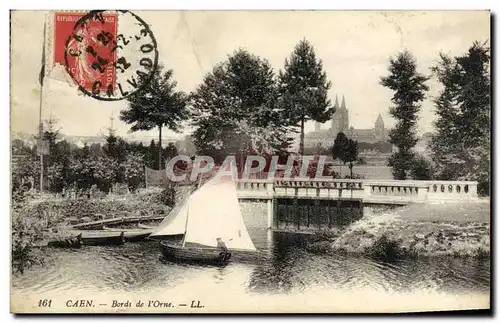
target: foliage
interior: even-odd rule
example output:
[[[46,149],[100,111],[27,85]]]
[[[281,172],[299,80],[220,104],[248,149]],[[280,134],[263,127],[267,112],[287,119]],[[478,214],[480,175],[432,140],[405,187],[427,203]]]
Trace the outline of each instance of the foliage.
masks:
[[[176,91],[177,82],[173,80],[173,72],[170,68],[163,72],[163,66],[158,66],[151,80],[132,95],[127,98],[129,105],[127,109],[121,111],[120,119],[125,122],[132,125],[130,130],[133,132],[158,128],[159,132],[159,137],[158,146],[162,148],[162,128],[165,127],[173,131],[180,131],[182,128],[182,124],[189,116],[186,107],[187,98],[186,94],[181,91]],[[159,149],[158,159],[158,163],[160,170],[162,167],[162,151]],[[144,81],[141,77],[139,84]]]
[[[13,163],[12,168],[11,183],[12,195],[14,200],[20,200],[24,199],[26,193],[39,185],[40,171],[40,163],[35,157],[29,156],[24,156],[17,159],[15,163]]]
[[[330,119],[334,112],[328,97],[328,91],[332,85],[327,79],[326,72],[323,71],[322,61],[316,59],[316,55],[314,49],[310,43],[304,39],[297,44],[289,59],[285,60],[284,70],[279,72],[279,89],[286,116],[285,120],[292,124],[300,126],[300,143],[299,154],[304,155],[304,122],[311,120],[324,122]]]
[[[71,167],[74,173],[74,182],[77,188],[89,189],[94,183],[102,191],[108,192],[115,181],[116,177],[116,172],[118,169],[118,162],[110,157],[104,156],[100,156],[96,158],[85,158],[72,160]]]
[[[430,180],[434,178],[434,174],[433,165],[426,157],[420,155],[416,155],[412,163],[410,171],[410,177],[415,180]]]
[[[342,160],[344,156],[344,153],[348,144],[349,139],[347,137],[343,132],[339,132],[336,137],[334,141],[334,145],[332,147],[332,157],[335,159]]]
[[[400,249],[400,244],[396,241],[388,237],[388,236],[384,234],[378,238],[373,244],[368,251],[368,254],[373,257],[385,261],[392,261],[404,255],[404,251]]]
[[[12,259],[12,270],[22,273],[33,265],[43,263],[42,258],[34,250],[36,243],[44,238],[48,229],[61,220],[63,216],[60,212],[52,208],[39,208],[37,204],[23,203],[14,203],[12,210],[12,223],[11,227],[12,235],[11,245]]]
[[[343,155],[343,162],[345,163],[349,163],[350,174],[350,178],[353,178],[353,162],[355,162],[358,158],[358,150],[359,152],[358,146],[358,142],[351,139],[349,139],[347,143],[347,147],[345,147],[345,151]]]
[[[358,159],[359,151],[358,142],[348,138],[343,132],[339,132],[336,137],[334,141],[334,145],[332,147],[332,157],[335,159],[339,159],[344,164],[349,163],[350,177],[353,178],[353,163]]]
[[[490,51],[485,45],[475,42],[464,55],[452,58],[441,53],[439,63],[431,68],[443,86],[443,89],[435,100],[436,112],[438,116],[435,126],[437,130],[432,139],[430,145],[433,159],[436,163],[436,170],[438,179],[471,180],[479,180],[479,189],[482,194],[489,194],[490,170],[491,103],[490,84]]]
[[[129,190],[134,191],[138,188],[141,183],[144,182],[144,176],[143,157],[137,153],[131,153],[127,155],[125,160],[120,166],[123,170],[125,182],[127,183]]]
[[[198,153],[212,156],[219,164],[228,155],[260,154],[277,152],[286,140],[286,126],[283,122],[283,116],[277,101],[277,91],[273,71],[269,63],[265,60],[244,50],[238,50],[225,61],[215,66],[212,71],[205,76],[202,84],[192,93],[190,102],[193,116],[192,125],[195,129],[193,137]]]
[[[392,168],[394,179],[405,180],[411,167],[415,155],[413,149],[418,140],[416,132],[416,126],[418,119],[418,113],[421,107],[420,103],[425,97],[426,92],[429,88],[425,83],[429,78],[417,72],[417,64],[415,59],[409,51],[405,51],[390,59],[389,75],[381,78],[381,85],[395,92],[391,100],[394,105],[390,107],[390,113],[397,121],[396,126],[389,132],[390,142],[397,147],[397,151],[393,153],[389,160],[389,164]]]
[[[23,273],[27,269],[35,264],[40,263],[40,259],[35,255],[33,253],[33,248],[34,244],[40,237],[42,230],[42,223],[27,213],[15,207],[12,212],[12,225],[11,229],[12,233],[11,247],[12,265],[14,271]]]

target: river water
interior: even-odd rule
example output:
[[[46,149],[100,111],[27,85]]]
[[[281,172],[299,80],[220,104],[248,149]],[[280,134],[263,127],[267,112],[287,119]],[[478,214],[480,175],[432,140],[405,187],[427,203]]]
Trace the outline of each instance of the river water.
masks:
[[[187,291],[203,291],[203,295],[265,295],[291,295],[307,293],[315,295],[320,291],[333,291],[337,298],[358,291],[370,291],[371,295],[400,295],[425,292],[442,295],[457,296],[481,295],[487,297],[490,287],[490,260],[460,259],[451,257],[439,258],[424,258],[386,263],[363,257],[333,255],[321,255],[307,252],[303,246],[304,236],[281,233],[274,233],[270,236],[263,231],[259,233],[251,232],[260,253],[255,255],[234,255],[231,262],[224,268],[179,264],[162,261],[158,244],[154,242],[128,243],[122,246],[104,247],[85,246],[75,250],[54,249],[47,251],[46,262],[43,267],[34,267],[21,275],[14,275],[12,279],[13,291],[18,295],[45,294],[84,295],[88,293],[112,293],[120,295],[156,294],[165,295]]]

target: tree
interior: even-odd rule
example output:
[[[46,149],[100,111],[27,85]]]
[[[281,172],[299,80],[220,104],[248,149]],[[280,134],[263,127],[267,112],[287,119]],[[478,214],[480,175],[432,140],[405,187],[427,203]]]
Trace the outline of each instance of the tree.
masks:
[[[173,72],[170,68],[163,73],[163,68],[160,64],[155,71],[152,79],[132,95],[128,97],[129,105],[127,109],[121,111],[120,119],[128,124],[132,124],[131,129],[132,132],[157,128],[159,132],[159,139],[158,146],[162,148],[162,128],[165,127],[173,131],[180,131],[182,127],[182,122],[188,118],[188,112],[186,108],[186,104],[187,96],[183,92],[175,90],[177,82],[173,80]],[[158,163],[160,169],[162,166],[162,150],[158,148]],[[146,80],[139,78],[139,85]]]
[[[253,153],[264,154],[278,151],[286,140],[287,127],[283,122],[283,117],[278,101],[276,84],[273,71],[269,62],[244,50],[238,50],[225,61],[215,66],[212,71],[205,76],[203,82],[191,95],[191,105],[193,109],[193,116],[192,125],[195,129],[193,137],[198,153],[206,154],[213,157],[218,164],[228,155],[238,155],[242,157],[246,154]]]
[[[337,159],[343,163],[344,156],[349,140],[343,132],[339,132],[336,137],[334,141],[334,145],[332,147],[332,156],[336,161]],[[340,173],[341,175],[342,166],[341,164],[340,169]]]
[[[437,119],[435,123],[436,131],[430,145],[433,159],[436,164],[436,170],[438,179],[459,180],[478,180],[480,193],[487,194],[489,190],[490,158],[491,101],[490,86],[490,53],[486,45],[475,41],[464,55],[452,58],[444,54],[440,54],[440,62],[431,69],[444,87],[435,101]]]
[[[124,171],[124,177],[128,187],[130,191],[135,191],[144,180],[144,176],[143,157],[140,153],[131,153],[126,156],[126,158],[120,166]]]
[[[358,158],[358,153],[359,151],[358,146],[358,142],[351,139],[348,139],[343,156],[343,159],[342,159],[344,163],[349,163],[350,175],[351,180],[353,177],[353,162],[355,162]]]
[[[390,113],[397,121],[396,126],[389,132],[390,142],[396,146],[397,150],[390,156],[388,165],[392,168],[394,179],[406,180],[415,156],[413,149],[418,140],[416,132],[416,126],[418,119],[418,114],[421,107],[420,102],[424,100],[428,87],[425,83],[429,78],[417,72],[417,64],[415,59],[409,51],[400,52],[395,58],[390,58],[389,75],[385,77],[381,77],[381,84],[395,92],[391,100],[394,105],[389,108]]]
[[[178,155],[177,147],[172,143],[169,143],[167,147],[165,148],[164,152],[165,158],[170,159]]]
[[[417,180],[430,180],[433,178],[434,174],[432,163],[426,158],[425,157],[420,155],[416,155],[412,164],[412,166],[410,170],[410,175],[412,179]]]
[[[279,76],[280,91],[284,106],[288,107],[287,112],[288,121],[292,124],[300,126],[300,141],[299,152],[302,156],[304,152],[304,125],[306,121],[312,120],[320,122],[324,122],[330,119],[334,112],[328,97],[328,91],[332,84],[327,80],[327,76],[323,69],[321,60],[317,60],[314,49],[308,41],[304,39],[297,44],[289,59],[285,60],[284,71],[280,71]]]
[[[149,145],[148,150],[145,158],[147,158],[148,163],[148,167],[150,167],[154,169],[158,168],[157,160],[155,158],[156,154],[157,156],[158,151],[156,146],[154,140],[151,140],[150,147]]]

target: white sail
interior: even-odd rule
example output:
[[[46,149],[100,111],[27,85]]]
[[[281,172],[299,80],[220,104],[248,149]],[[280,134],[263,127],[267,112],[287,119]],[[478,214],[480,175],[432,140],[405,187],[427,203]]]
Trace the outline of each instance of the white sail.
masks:
[[[196,243],[208,246],[217,246],[217,238],[220,237],[229,249],[250,250],[256,250],[244,223],[238,201],[236,188],[234,182],[223,182],[219,179],[215,178],[206,183],[193,194],[189,200],[189,210],[185,240],[186,242]]]
[[[186,227],[186,221],[188,205],[189,197],[187,197],[180,203],[174,207],[171,211],[163,220],[158,227],[156,231],[151,234],[150,237],[159,236],[164,236],[184,234]]]

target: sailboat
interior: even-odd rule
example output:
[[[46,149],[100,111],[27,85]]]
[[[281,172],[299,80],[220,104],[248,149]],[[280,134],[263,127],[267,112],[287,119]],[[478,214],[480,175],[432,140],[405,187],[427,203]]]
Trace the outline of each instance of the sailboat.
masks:
[[[216,264],[226,264],[231,257],[231,252],[238,251],[257,251],[245,226],[240,208],[235,184],[231,181],[223,181],[215,177],[197,189],[174,208],[158,227],[156,231],[151,234],[149,238],[159,240],[164,258],[168,260],[179,261],[204,262]],[[224,242],[228,251],[218,247],[218,238]],[[181,235],[183,239],[175,239]]]

